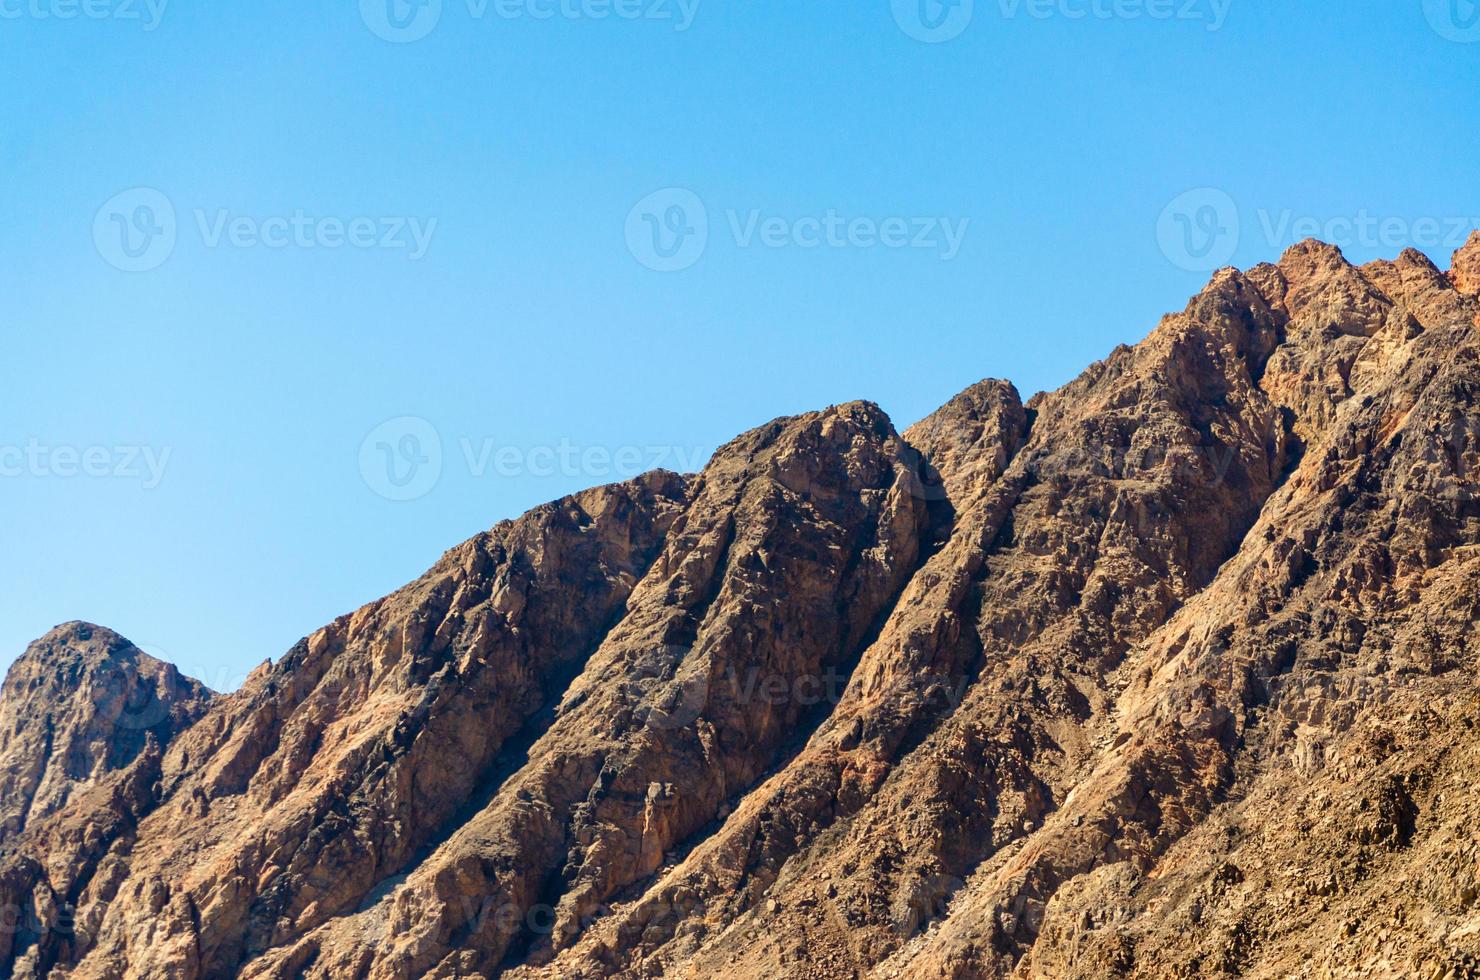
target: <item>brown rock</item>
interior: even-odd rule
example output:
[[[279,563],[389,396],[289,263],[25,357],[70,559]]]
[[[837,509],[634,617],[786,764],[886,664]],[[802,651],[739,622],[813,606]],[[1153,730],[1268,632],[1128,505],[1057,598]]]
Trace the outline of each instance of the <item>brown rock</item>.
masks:
[[[1471,235],[1466,244],[1454,254],[1449,276],[1456,290],[1464,294],[1473,295],[1480,293],[1480,231],[1474,231]]]
[[[1023,402],[1006,381],[976,384],[900,437],[877,407],[861,402],[770,423],[730,443],[694,478],[660,474],[549,504],[456,548],[421,580],[318,631],[183,732],[88,775],[51,814],[30,821],[0,855],[0,897],[26,924],[0,937],[0,955],[17,976],[122,977],[925,977],[1472,976],[1480,966],[1480,921],[1476,916],[1480,669],[1479,235],[1442,271],[1417,251],[1354,268],[1335,247],[1307,241],[1248,273],[1226,270],[1136,347],[1121,347],[1064,388]]]
[[[213,695],[204,686],[145,653],[111,630],[75,621],[59,626],[31,645],[11,667],[0,690],[0,844],[26,826],[60,809],[79,788],[128,765],[143,752],[151,736],[161,747],[205,713]]]

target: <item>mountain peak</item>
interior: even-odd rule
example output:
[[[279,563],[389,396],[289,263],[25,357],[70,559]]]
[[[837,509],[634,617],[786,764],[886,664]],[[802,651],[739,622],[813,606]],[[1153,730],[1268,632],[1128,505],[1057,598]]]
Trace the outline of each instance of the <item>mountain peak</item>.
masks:
[[[92,640],[95,634],[121,638],[117,633],[105,627],[82,620],[72,620],[56,625],[31,645],[33,647],[45,644],[70,643],[75,641],[86,642]]]
[[[78,788],[130,763],[153,741],[162,747],[203,713],[214,695],[203,684],[181,675],[175,667],[147,654],[114,630],[84,621],[71,621],[58,625],[30,645],[11,666],[0,689],[0,842],[36,819],[61,808]]]
[[[57,625],[30,644],[17,661],[33,658],[76,656],[138,658],[154,659],[117,632],[104,626],[81,620],[72,620]]]

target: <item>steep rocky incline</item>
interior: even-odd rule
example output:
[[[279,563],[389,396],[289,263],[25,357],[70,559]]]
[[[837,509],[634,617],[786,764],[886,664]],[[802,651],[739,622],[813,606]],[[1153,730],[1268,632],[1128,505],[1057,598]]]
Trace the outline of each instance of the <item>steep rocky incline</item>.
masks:
[[[1368,314],[1347,326],[1366,338],[1324,410],[1334,416],[1218,580],[1136,653],[1121,702],[1118,748],[1076,795],[1057,834],[980,884],[974,908],[1000,904],[1005,891],[1081,875],[1049,901],[1021,973],[1026,976],[1195,976],[1216,973],[1267,976],[1469,977],[1480,969],[1480,932],[1473,823],[1480,801],[1470,772],[1478,753],[1475,622],[1480,618],[1480,360],[1474,280],[1445,276],[1418,252],[1351,271],[1332,250],[1310,250],[1281,269],[1292,338],[1311,344],[1341,342],[1331,323],[1337,307],[1351,309],[1347,288],[1365,281]],[[1191,757],[1227,772],[1219,806],[1187,808],[1199,820],[1185,837],[1151,830],[1150,809],[1184,808]],[[1145,793],[1133,815],[1156,845],[1128,863],[1064,858],[1092,853],[1119,834],[1132,797]],[[1455,261],[1459,270],[1480,259],[1479,237]],[[944,928],[939,948],[962,948],[963,934]],[[951,973],[971,975],[967,959],[956,952]],[[1280,390],[1308,394],[1285,378]]]
[[[685,480],[657,472],[624,485],[596,489],[547,505],[454,548],[420,580],[313,633],[274,666],[266,664],[160,755],[148,753],[115,779],[27,832],[0,869],[0,903],[19,910],[20,929],[0,934],[0,953],[15,959],[15,976],[42,976],[55,965],[81,961],[76,975],[230,976],[245,959],[334,915],[353,911],[371,889],[399,870],[497,780],[607,631],[620,618],[633,585],[647,570],[685,501]]]
[[[861,973],[935,920],[970,869],[1030,835],[1066,794],[1104,737],[1113,694],[1107,679],[1127,651],[1207,582],[1232,553],[1288,467],[1293,449],[1286,419],[1258,388],[1255,378],[1279,342],[1281,318],[1242,277],[1228,275],[1139,347],[1123,348],[1062,391],[1022,407],[1009,387],[991,383],[974,388],[907,433],[929,454],[956,515],[949,542],[922,571],[857,669],[826,729],[712,838],[634,905],[594,929],[589,942],[542,972],[548,975],[663,972],[685,962],[696,975],[786,973],[804,963],[826,976]],[[676,904],[685,911],[675,923],[661,921]]]
[[[0,845],[34,822],[60,809],[77,790],[135,761],[151,739],[161,747],[205,713],[213,695],[201,684],[180,674],[174,666],[153,658],[111,630],[75,621],[58,627],[31,645],[12,665],[0,690]]]
[[[792,696],[824,676],[845,676],[918,563],[927,512],[905,446],[875,406],[856,404],[770,424],[722,448],[697,481],[693,500],[653,568],[632,594],[628,613],[564,696],[553,724],[491,801],[375,906],[253,966],[248,975],[419,977],[485,974],[528,949],[573,941],[607,898],[658,870],[670,852],[732,808],[816,720],[827,699]]]
[[[1180,312],[1058,391],[1023,401],[1009,382],[981,381],[902,434],[867,402],[775,421],[724,446],[699,476],[659,474],[552,503],[458,547],[416,583],[320,630],[172,739],[164,733],[88,772],[0,848],[0,903],[20,914],[0,938],[0,960],[21,977],[773,977],[1467,977],[1480,975],[1480,793],[1470,777],[1480,760],[1480,648],[1480,234],[1442,271],[1417,251],[1357,268],[1332,247],[1309,241],[1250,271],[1223,270]],[[5,733],[27,747],[35,731],[19,718]]]

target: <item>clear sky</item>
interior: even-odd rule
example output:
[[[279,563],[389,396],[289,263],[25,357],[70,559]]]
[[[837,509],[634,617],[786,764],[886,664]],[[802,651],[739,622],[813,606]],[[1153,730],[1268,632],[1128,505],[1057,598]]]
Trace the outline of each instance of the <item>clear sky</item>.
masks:
[[[258,0],[0,0],[0,315],[5,371],[0,414],[0,664],[54,624],[77,617],[108,625],[220,689],[329,620],[410,580],[456,542],[545,500],[649,467],[695,468],[718,443],[771,418],[857,398],[877,400],[902,428],[980,377],[1009,377],[1027,394],[1061,384],[1186,301],[1218,263],[1252,264],[1315,232],[1364,260],[1414,244],[1443,262],[1480,215],[1475,97],[1480,90],[1480,5],[1464,0],[833,0],[758,3],[722,0]]]

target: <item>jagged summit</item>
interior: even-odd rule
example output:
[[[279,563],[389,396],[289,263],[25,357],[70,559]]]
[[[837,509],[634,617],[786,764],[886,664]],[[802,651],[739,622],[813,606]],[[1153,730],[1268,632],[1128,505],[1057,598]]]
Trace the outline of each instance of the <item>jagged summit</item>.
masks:
[[[94,639],[95,634],[101,638],[103,649],[115,649],[121,652],[137,649],[116,633],[102,626],[81,620],[74,620],[62,623],[54,627],[28,647],[26,654],[41,653],[59,648],[66,649],[75,644],[86,644]]]
[[[773,421],[731,440],[697,476],[658,473],[554,501],[452,549],[419,580],[324,627],[209,708],[160,752],[141,752],[23,827],[0,858],[0,900],[31,925],[0,935],[0,958],[17,976],[339,978],[950,977],[1471,976],[1480,964],[1473,827],[1480,814],[1480,640],[1479,234],[1442,270],[1417,251],[1355,267],[1333,245],[1302,241],[1274,263],[1220,271],[1186,306],[1059,389],[1024,401],[1008,381],[980,381],[900,435],[878,407],[862,401]],[[94,704],[53,680],[111,634],[70,627],[5,686],[5,732],[44,731],[47,712],[18,714],[17,703]],[[59,907],[86,928],[51,927]]]
[[[151,736],[162,746],[202,715],[214,695],[200,683],[179,674],[175,667],[146,654],[114,631],[87,622],[73,621],[59,625],[35,642],[11,665],[0,693],[0,843],[23,829],[26,825],[61,808],[78,788],[131,763],[144,749]]]

